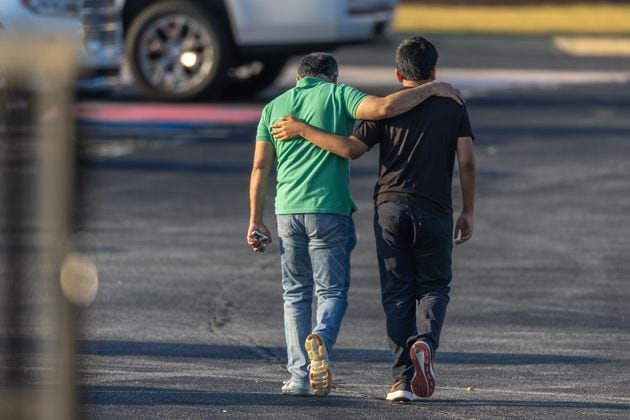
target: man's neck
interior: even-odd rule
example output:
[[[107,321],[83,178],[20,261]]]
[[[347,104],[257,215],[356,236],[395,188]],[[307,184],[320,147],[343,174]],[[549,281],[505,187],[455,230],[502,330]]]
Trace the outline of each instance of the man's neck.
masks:
[[[415,87],[428,83],[432,82],[432,80],[428,79],[427,80],[417,81],[413,81],[405,80],[404,79],[402,83],[403,87]]]

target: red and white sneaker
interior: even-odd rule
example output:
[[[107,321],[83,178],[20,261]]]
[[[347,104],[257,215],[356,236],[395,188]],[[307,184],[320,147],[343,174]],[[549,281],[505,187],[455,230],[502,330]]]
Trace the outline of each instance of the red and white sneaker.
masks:
[[[410,357],[415,369],[415,372],[411,382],[411,387],[412,391],[416,396],[425,398],[429,397],[434,393],[435,387],[435,378],[433,364],[433,353],[429,344],[421,340],[417,340],[410,348]]]

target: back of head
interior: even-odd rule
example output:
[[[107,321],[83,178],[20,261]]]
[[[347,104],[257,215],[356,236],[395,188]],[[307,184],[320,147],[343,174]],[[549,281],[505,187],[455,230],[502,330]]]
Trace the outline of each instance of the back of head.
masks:
[[[411,81],[422,81],[430,79],[437,62],[438,54],[434,45],[424,38],[417,36],[404,39],[399,45],[396,52],[396,67],[403,79]]]
[[[319,52],[306,55],[302,58],[298,66],[298,75],[300,78],[309,77],[314,77],[326,80],[331,82],[335,82],[338,74],[338,66],[334,57],[330,54]]]

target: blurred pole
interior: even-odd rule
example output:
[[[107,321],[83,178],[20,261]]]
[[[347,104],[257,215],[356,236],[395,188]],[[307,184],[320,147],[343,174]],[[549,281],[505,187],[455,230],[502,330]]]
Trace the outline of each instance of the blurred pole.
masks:
[[[61,278],[62,266],[72,247],[75,149],[71,91],[75,75],[75,60],[73,48],[63,40],[25,39],[0,42],[0,69],[2,106],[0,125],[1,140],[0,147],[7,149],[0,164],[4,182],[2,204],[4,212],[3,229],[6,233],[2,251],[6,268],[0,271],[5,292],[5,333],[2,363],[6,366],[0,401],[0,418],[72,420],[79,417],[78,401],[75,383],[75,333],[79,312],[63,295]]]
[[[59,419],[78,419],[78,405],[75,378],[75,334],[78,312],[64,297],[61,290],[60,275],[64,258],[72,249],[72,228],[75,158],[74,135],[71,90],[75,72],[74,54],[69,44],[60,44],[58,48],[46,49],[45,58],[40,58],[45,64],[42,68],[43,72],[39,74],[42,92],[37,111],[40,120],[38,126],[38,157],[41,167],[38,181],[41,200],[39,208],[42,226],[38,243],[42,248],[42,280],[52,286],[50,291],[54,298],[54,303],[42,312],[42,323],[52,319],[56,324],[49,327],[57,332],[57,342],[46,353],[51,355],[50,366],[56,366],[57,378],[52,379],[57,386],[49,390],[43,397],[48,397],[42,412],[42,418]]]
[[[4,235],[2,244],[3,254],[4,278],[2,284],[3,306],[3,334],[2,365],[5,369],[2,381],[3,395],[21,402],[28,380],[25,369],[26,360],[22,350],[25,344],[21,333],[26,327],[27,312],[24,307],[26,281],[29,262],[26,250],[29,246],[27,235],[28,225],[25,207],[29,196],[28,190],[33,184],[24,174],[28,169],[28,161],[25,156],[32,155],[33,139],[29,127],[33,117],[28,114],[30,110],[26,105],[29,101],[28,94],[21,89],[17,82],[9,81],[0,74],[3,87],[1,91],[0,112],[4,166],[2,176],[4,181],[2,199],[5,215],[3,226]]]

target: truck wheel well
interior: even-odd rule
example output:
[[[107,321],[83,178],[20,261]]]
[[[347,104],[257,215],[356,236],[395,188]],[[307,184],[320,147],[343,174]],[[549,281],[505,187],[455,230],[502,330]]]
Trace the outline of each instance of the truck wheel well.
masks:
[[[136,16],[148,7],[162,0],[126,0],[122,13],[123,27],[125,34]],[[223,0],[186,0],[205,10],[209,13],[216,15],[225,22],[225,26],[228,30],[230,37],[232,37],[232,32],[231,23]]]

